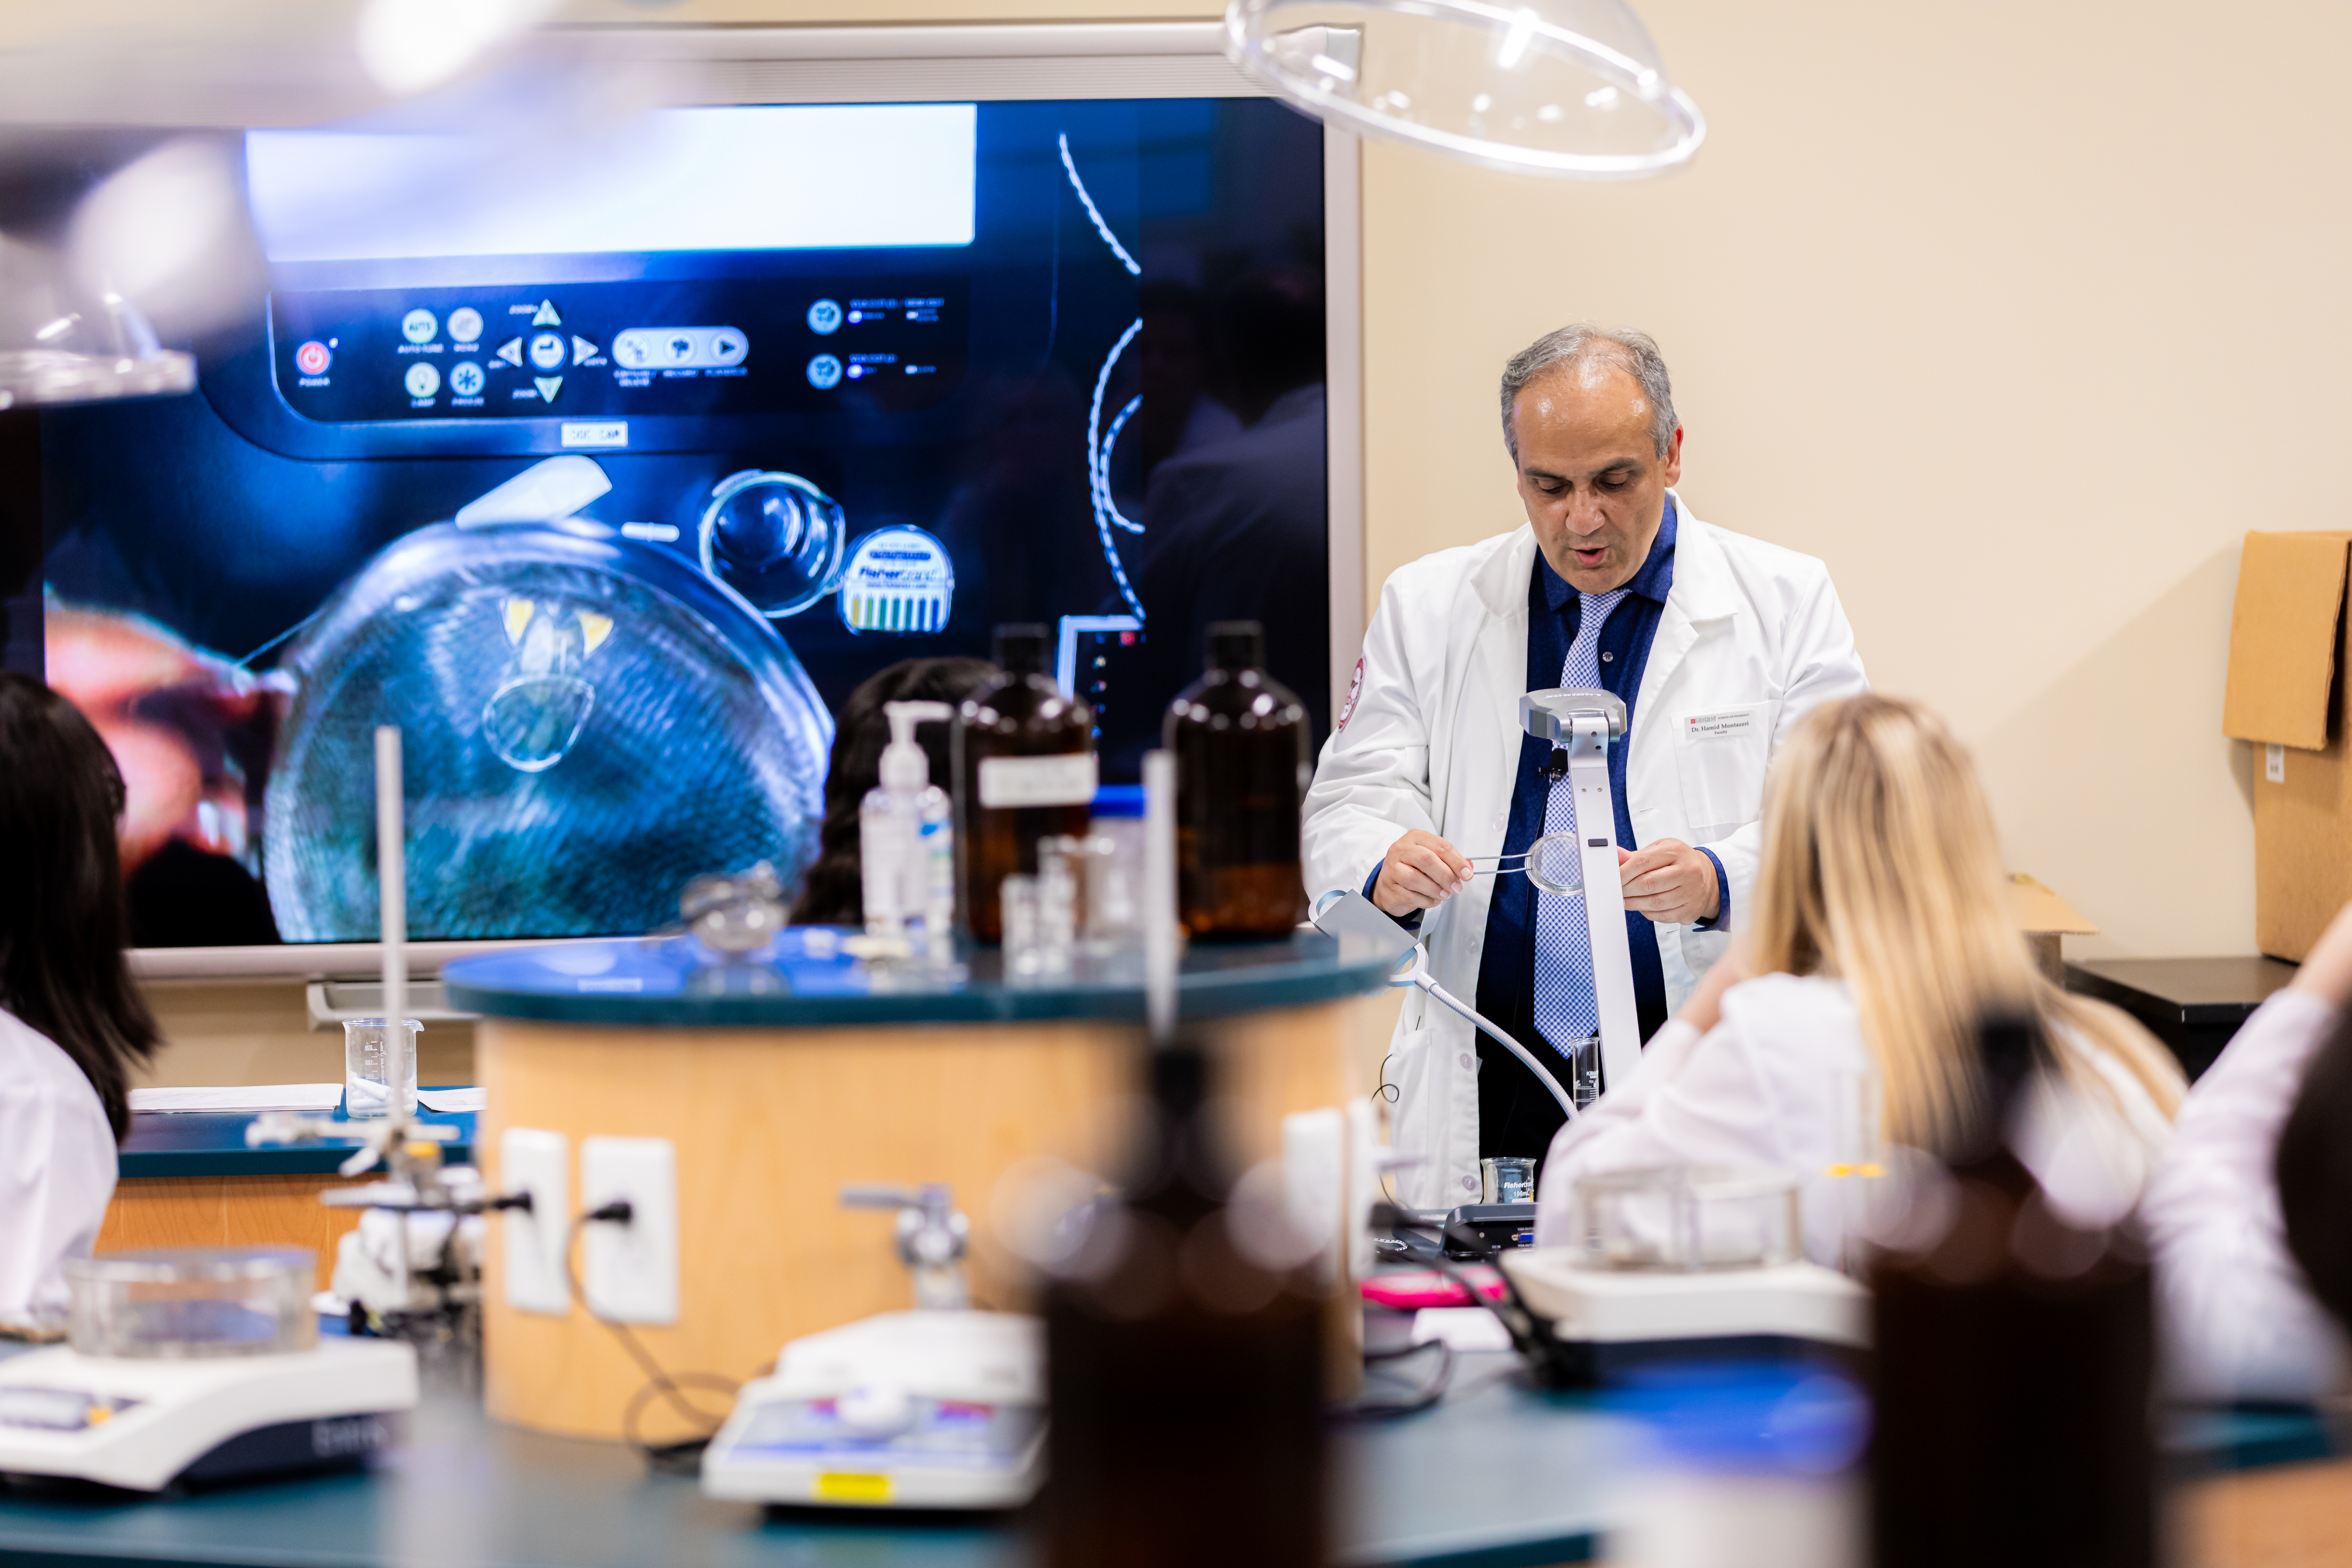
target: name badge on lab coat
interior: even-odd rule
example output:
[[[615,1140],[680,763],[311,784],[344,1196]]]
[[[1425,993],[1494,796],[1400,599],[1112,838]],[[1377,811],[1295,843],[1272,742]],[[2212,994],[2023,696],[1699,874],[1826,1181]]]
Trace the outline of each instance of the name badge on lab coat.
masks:
[[[1711,742],[1728,741],[1749,735],[1758,729],[1759,710],[1754,705],[1710,713],[1686,715],[1684,720],[1686,740],[1693,742]]]

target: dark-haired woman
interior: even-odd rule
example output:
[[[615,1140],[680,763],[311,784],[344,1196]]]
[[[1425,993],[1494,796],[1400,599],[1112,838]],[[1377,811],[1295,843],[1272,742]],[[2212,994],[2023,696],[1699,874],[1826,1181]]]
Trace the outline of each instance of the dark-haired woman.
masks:
[[[0,1324],[53,1325],[67,1310],[63,1261],[90,1252],[115,1186],[118,1140],[129,1128],[127,1075],[152,1052],[157,1032],[124,961],[126,918],[116,837],[124,788],[112,757],[80,711],[36,679],[0,670]]]
[[[2170,1375],[2176,1392],[2204,1398],[2307,1401],[2345,1390],[2352,1375],[2352,906],[2345,908],[2314,945],[2293,980],[2251,1016],[2189,1094],[2166,1159],[2143,1204],[2143,1215],[2156,1252]]]
[[[824,793],[825,811],[820,832],[820,855],[809,870],[792,918],[795,924],[844,924],[861,928],[864,921],[860,848],[860,807],[866,795],[879,784],[880,756],[890,737],[883,705],[895,701],[933,700],[957,705],[996,670],[987,660],[971,658],[933,658],[901,661],[875,673],[852,691],[836,717],[836,731]],[[947,733],[943,725],[924,725],[917,732],[929,756],[935,784],[947,779]]]

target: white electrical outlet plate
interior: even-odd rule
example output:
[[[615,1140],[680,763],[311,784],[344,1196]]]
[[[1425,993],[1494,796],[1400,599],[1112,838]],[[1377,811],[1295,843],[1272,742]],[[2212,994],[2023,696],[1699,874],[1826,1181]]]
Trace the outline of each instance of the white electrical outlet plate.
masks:
[[[1343,1112],[1336,1107],[1288,1114],[1283,1119],[1281,1163],[1286,1207],[1292,1224],[1318,1244],[1320,1274],[1327,1281],[1341,1257],[1346,1191],[1344,1182],[1346,1127]]]
[[[670,1323],[678,1318],[677,1208],[675,1151],[669,1140],[597,1136],[583,1140],[580,1157],[583,1213],[591,1212],[620,1200],[632,1205],[629,1222],[592,1222],[583,1226],[583,1287],[591,1310],[606,1319],[629,1322]]]
[[[530,1210],[507,1209],[501,1215],[507,1304],[518,1310],[561,1316],[570,1311],[571,1299],[563,1264],[571,1218],[570,1140],[561,1132],[517,1127],[505,1130],[499,1142],[499,1181],[505,1193],[528,1193],[533,1202]]]

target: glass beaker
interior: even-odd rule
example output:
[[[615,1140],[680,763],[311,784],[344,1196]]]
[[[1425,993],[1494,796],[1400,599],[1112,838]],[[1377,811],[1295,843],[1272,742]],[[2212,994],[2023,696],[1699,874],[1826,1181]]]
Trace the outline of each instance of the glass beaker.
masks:
[[[1538,1161],[1535,1157],[1496,1156],[1480,1160],[1482,1182],[1481,1202],[1487,1204],[1527,1204],[1536,1202],[1536,1179]]]
[[[399,1030],[388,1029],[383,1018],[354,1018],[344,1021],[346,1057],[345,1115],[353,1120],[384,1118],[392,1114],[394,1093],[403,1115],[414,1115],[417,1107],[417,1037],[423,1026],[416,1019],[404,1020]]]
[[[318,1319],[311,1308],[316,1258],[307,1249],[256,1248],[192,1248],[131,1251],[65,1261],[70,1296],[69,1340],[75,1352],[86,1356],[179,1359],[298,1352],[316,1344]]]

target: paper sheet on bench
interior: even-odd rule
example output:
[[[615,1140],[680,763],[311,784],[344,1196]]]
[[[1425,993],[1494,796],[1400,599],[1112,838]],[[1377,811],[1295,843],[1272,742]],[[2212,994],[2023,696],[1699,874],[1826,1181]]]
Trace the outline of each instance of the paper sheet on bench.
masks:
[[[420,1089],[419,1100],[425,1109],[436,1112],[478,1112],[486,1109],[486,1090],[478,1087]]]
[[[256,1113],[268,1110],[331,1112],[341,1103],[344,1087],[341,1082],[305,1084],[133,1089],[129,1092],[130,1109],[135,1112]]]

